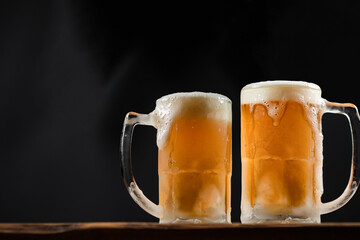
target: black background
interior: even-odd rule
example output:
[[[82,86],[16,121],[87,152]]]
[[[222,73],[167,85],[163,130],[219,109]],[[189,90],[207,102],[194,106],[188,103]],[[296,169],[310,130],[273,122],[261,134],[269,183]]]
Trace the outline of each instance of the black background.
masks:
[[[120,221],[159,221],[139,208],[129,196],[122,182],[118,149],[123,119],[128,111],[147,113],[154,109],[156,99],[166,94],[182,91],[218,92],[233,100],[233,166],[232,189],[232,222],[238,222],[240,214],[240,120],[239,100],[241,88],[248,83],[270,79],[302,80],[317,83],[323,89],[323,97],[331,101],[350,102],[360,106],[358,79],[360,44],[360,3],[356,1],[226,1],[199,3],[181,1],[163,4],[150,2],[117,3],[100,1],[0,1],[0,111],[0,222]],[[341,194],[348,181],[351,152],[351,140],[346,118],[339,115],[325,115],[323,119],[324,145],[324,202],[334,199]],[[133,168],[138,185],[151,200],[158,202],[157,158],[155,137],[156,129],[140,126],[135,130],[133,146]],[[344,208],[321,217],[323,221],[360,221],[360,192]]]

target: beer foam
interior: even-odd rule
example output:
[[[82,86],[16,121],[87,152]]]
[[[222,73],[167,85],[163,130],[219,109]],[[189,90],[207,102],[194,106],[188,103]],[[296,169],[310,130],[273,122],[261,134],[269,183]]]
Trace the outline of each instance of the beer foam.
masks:
[[[194,116],[199,116],[203,115],[209,118],[213,118],[221,120],[230,121],[232,120],[231,105],[231,100],[228,98],[222,95],[214,93],[194,92],[187,93],[176,93],[164,96],[156,101],[156,109],[150,114],[155,127],[157,128],[157,144],[159,148],[166,147],[172,123],[175,119],[189,115]]]
[[[250,104],[250,108],[252,111],[254,104],[263,104],[267,109],[268,114],[274,121],[274,125],[277,125],[282,116],[283,111],[285,106],[283,104],[284,101],[293,101],[300,102],[304,106],[308,120],[314,129],[317,129],[318,122],[316,116],[318,113],[319,108],[312,106],[313,105],[319,105],[321,109],[324,104],[324,99],[321,98],[321,90],[319,86],[313,83],[301,81],[292,81],[276,80],[274,81],[266,81],[249,84],[244,87],[241,91],[241,104]],[[278,101],[278,103],[274,103],[274,101]]]
[[[275,81],[266,81],[248,84],[241,91],[241,104],[249,104],[266,103],[270,101],[296,101],[305,103],[318,104],[322,104],[321,91],[319,86],[315,84],[301,81],[291,81],[277,80]]]

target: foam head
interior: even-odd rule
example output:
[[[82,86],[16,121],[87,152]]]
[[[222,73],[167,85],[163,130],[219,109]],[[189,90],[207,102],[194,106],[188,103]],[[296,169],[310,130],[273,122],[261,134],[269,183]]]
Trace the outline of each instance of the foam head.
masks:
[[[231,100],[225,96],[215,93],[193,92],[186,93],[176,93],[164,96],[156,101],[156,109],[151,113],[154,125],[157,129],[157,144],[159,148],[165,147],[168,140],[172,123],[175,119],[187,116],[202,116],[228,121],[232,121],[231,108]]]
[[[321,104],[322,100],[321,95],[321,90],[319,86],[315,84],[301,81],[282,81],[279,80],[275,81],[267,81],[254,83],[246,85],[241,91],[241,104],[252,104],[263,103],[271,101],[296,101],[306,103],[317,104]]]

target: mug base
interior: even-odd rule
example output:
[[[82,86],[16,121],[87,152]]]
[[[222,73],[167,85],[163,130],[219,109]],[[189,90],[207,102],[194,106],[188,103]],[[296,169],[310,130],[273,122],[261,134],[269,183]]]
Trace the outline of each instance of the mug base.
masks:
[[[294,216],[278,215],[272,215],[274,216],[269,216],[266,218],[259,218],[255,216],[247,217],[245,217],[241,216],[241,222],[245,224],[265,223],[278,223],[282,224],[301,223],[321,223],[320,217],[316,218],[309,218],[311,217],[306,218]]]
[[[166,219],[160,219],[160,224],[174,223],[176,224],[181,223],[179,224],[188,223],[192,224],[211,223],[230,224],[231,222],[226,216],[223,218],[218,219],[200,218],[184,218]]]

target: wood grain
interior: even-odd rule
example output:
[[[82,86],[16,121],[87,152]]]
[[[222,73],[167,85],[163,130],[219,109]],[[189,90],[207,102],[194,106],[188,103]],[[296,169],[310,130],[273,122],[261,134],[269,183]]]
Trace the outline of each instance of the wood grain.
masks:
[[[230,224],[165,224],[138,222],[96,222],[92,223],[0,223],[0,239],[69,239],[163,239],[229,239],[295,239],[300,239],[305,240],[310,239],[359,239],[360,233],[360,223],[333,223],[311,224],[260,224],[252,225],[236,223]]]

